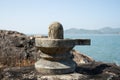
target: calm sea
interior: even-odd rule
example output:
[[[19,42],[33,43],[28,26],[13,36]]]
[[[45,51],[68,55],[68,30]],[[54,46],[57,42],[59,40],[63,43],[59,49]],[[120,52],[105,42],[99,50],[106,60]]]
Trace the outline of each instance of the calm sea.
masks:
[[[86,54],[86,55],[91,57],[97,61],[102,61],[111,63],[115,63],[119,65],[120,65],[120,34],[67,34],[66,33],[65,38],[81,39],[79,38],[84,39],[84,38],[87,39],[91,39],[91,45],[89,46],[77,46],[74,48],[82,53]]]

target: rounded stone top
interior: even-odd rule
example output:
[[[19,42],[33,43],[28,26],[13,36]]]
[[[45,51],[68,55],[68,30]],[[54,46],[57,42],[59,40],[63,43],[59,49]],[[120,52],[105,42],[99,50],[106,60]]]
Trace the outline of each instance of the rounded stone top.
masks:
[[[48,38],[53,39],[63,39],[64,36],[63,35],[64,33],[62,24],[58,22],[56,22],[52,23],[49,27],[48,36]]]

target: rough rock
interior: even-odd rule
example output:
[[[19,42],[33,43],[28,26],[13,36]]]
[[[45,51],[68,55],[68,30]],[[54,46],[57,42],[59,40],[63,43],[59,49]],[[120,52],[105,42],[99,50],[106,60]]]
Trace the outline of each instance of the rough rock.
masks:
[[[9,68],[11,67],[2,69],[2,71],[0,73],[0,80],[37,80],[37,75],[36,77],[37,73],[34,67],[35,66],[28,66],[30,67],[26,66],[28,67],[13,67]]]
[[[0,73],[0,80],[120,80],[120,66],[118,66],[114,64],[107,63],[97,62],[93,62],[93,63],[78,65],[74,73],[67,74],[57,75],[46,75],[38,74],[35,69],[34,66],[26,67],[18,67],[6,68],[2,69],[2,71]]]
[[[71,52],[73,55],[73,59],[76,63],[77,65],[89,63],[96,61],[90,57],[83,54],[78,51],[74,50],[71,51]]]
[[[34,38],[32,38],[28,36],[25,35],[25,34],[14,31],[12,31],[0,30],[0,65],[1,67],[14,66],[26,66],[33,65],[34,63],[37,59],[38,57],[39,59],[39,54],[36,48],[35,47],[34,40],[35,42]]]
[[[69,74],[56,75],[49,75],[41,76],[37,76],[37,80],[82,80],[86,78],[86,76],[82,74],[76,73],[71,73]]]
[[[36,62],[40,57],[39,58],[40,51],[38,51],[35,47],[35,42],[34,37],[41,37],[39,36],[26,36],[25,34],[14,31],[12,31],[0,30],[0,80],[35,80],[39,79],[48,80],[59,80],[65,78],[71,80],[77,80],[76,78],[78,78],[78,80],[116,80],[120,80],[120,66],[118,66],[115,64],[99,62],[97,62],[91,58],[82,54],[81,55],[78,51],[72,50],[71,52],[73,55],[73,60],[77,63],[77,67],[74,73],[69,74],[65,74],[61,75],[61,77],[58,75],[55,76],[51,75],[47,75],[38,74],[34,67],[34,62]],[[43,35],[42,37],[44,37]],[[39,75],[39,77],[37,76]],[[50,77],[51,76],[53,77]]]

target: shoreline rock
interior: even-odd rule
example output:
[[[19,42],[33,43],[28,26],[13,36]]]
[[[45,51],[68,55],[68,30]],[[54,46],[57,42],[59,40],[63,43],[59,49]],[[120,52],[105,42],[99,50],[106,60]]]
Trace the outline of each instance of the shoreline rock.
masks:
[[[40,54],[37,51],[37,50],[34,45],[34,38],[30,38],[30,37],[25,35],[25,34],[14,31],[12,31],[0,30],[0,65],[5,66],[27,66],[33,64],[34,64],[34,63],[37,59],[36,55],[37,56]]]
[[[96,61],[90,57],[83,54],[78,51],[74,50],[72,50],[71,53],[72,53],[74,58],[73,59],[77,64],[77,65],[90,63]]]
[[[120,78],[120,66],[116,66],[115,64],[106,63],[98,62],[93,62],[93,63],[78,65],[74,73],[67,74],[57,75],[44,75],[40,74],[35,70],[34,66],[22,67],[15,67],[1,69],[3,70],[0,72],[0,79],[3,80],[119,80]]]
[[[37,80],[37,75],[42,75],[37,73],[34,67],[34,63],[40,58],[39,54],[42,53],[36,49],[35,44],[35,37],[41,37],[39,36],[28,36],[22,33],[21,33],[14,31],[0,30],[0,80]],[[79,79],[77,80],[119,80],[120,78],[120,66],[114,65],[116,64],[109,63],[97,62],[93,59],[75,50],[72,50],[71,52],[73,56],[73,60],[77,63],[77,67],[74,73],[70,74],[63,74],[64,76],[66,75],[66,77],[70,77],[71,79],[75,79],[75,75],[77,79],[78,77]],[[52,79],[54,80],[57,78],[60,79],[59,77],[56,77],[54,75]],[[46,76],[46,80],[49,80],[49,78],[50,77]],[[42,37],[44,37],[43,35]],[[45,37],[47,37],[46,35]]]

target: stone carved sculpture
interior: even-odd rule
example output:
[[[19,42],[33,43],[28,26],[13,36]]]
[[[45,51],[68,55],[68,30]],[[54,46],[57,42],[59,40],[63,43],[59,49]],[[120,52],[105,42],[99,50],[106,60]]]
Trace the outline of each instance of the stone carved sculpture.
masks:
[[[76,67],[76,63],[73,61],[71,56],[72,56],[70,52],[74,47],[76,45],[90,45],[90,40],[88,39],[64,39],[64,33],[62,24],[61,24],[58,22],[54,22],[54,23],[50,25],[48,34],[48,38],[37,38],[35,39],[36,47],[38,47],[38,49],[40,49],[42,53],[40,54],[41,58],[40,60],[35,63],[35,67],[38,72],[42,74],[62,74],[74,72],[74,71]]]

